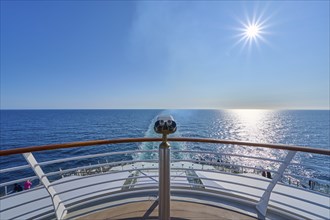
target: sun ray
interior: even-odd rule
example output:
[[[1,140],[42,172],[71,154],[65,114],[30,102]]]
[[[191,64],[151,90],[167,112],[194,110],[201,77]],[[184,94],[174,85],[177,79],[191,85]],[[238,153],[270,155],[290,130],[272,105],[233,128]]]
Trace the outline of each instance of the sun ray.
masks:
[[[243,11],[243,17],[239,17],[234,14],[234,18],[239,25],[231,28],[237,33],[233,36],[236,40],[229,50],[231,50],[239,46],[241,47],[238,53],[245,53],[249,56],[253,54],[251,52],[255,49],[259,52],[261,52],[262,46],[264,44],[268,46],[271,44],[266,38],[271,34],[269,28],[274,25],[270,23],[274,14],[274,11],[270,14],[267,13],[268,10],[265,8],[261,8],[257,4],[252,13],[248,13],[246,9]]]
[[[268,21],[270,20],[271,16],[265,16],[265,10],[262,10],[260,14],[258,16],[257,10],[253,10],[252,16],[245,16],[245,21],[238,19],[239,23],[241,24],[241,28],[235,28],[239,33],[236,35],[237,41],[234,45],[242,44],[242,48],[247,48],[250,52],[255,44],[259,52],[260,50],[261,45],[260,43],[266,42],[267,45],[268,43],[265,38],[265,35],[268,35],[269,33],[268,29],[269,25]]]

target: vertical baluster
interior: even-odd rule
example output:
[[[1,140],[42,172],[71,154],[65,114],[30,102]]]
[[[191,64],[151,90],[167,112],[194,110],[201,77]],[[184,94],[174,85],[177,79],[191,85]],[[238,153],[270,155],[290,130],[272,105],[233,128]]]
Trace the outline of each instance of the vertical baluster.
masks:
[[[270,197],[272,191],[282,176],[285,170],[292,160],[296,153],[296,151],[288,151],[288,153],[284,161],[280,166],[278,170],[278,174],[276,175],[275,176],[269,184],[259,201],[256,207],[258,211],[262,216],[264,218],[265,218]]]
[[[49,181],[47,177],[34,157],[32,153],[23,153],[24,158],[25,158],[34,172],[38,177],[41,183],[42,183],[49,194],[51,196],[54,207],[54,209],[57,219],[62,219],[66,216],[67,212],[67,210],[64,205],[59,196],[55,190],[54,187],[51,186]]]

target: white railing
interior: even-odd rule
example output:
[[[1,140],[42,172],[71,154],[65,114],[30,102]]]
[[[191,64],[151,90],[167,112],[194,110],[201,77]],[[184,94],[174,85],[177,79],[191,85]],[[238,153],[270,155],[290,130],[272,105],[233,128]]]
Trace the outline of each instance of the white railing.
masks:
[[[95,154],[47,161],[39,163],[34,158],[32,153],[24,153],[29,164],[0,170],[0,174],[13,173],[31,168],[37,176],[31,176],[18,179],[14,179],[0,185],[4,189],[4,194],[1,198],[2,205],[8,199],[42,189],[46,189],[51,198],[55,212],[49,211],[49,205],[45,205],[45,211],[35,213],[40,217],[55,215],[59,219],[63,218],[67,212],[86,203],[125,193],[126,196],[142,191],[157,193],[158,187],[158,158],[141,160],[136,155],[136,159],[121,161],[106,161],[108,156],[121,155],[133,155],[147,153],[157,154],[158,150],[132,150],[126,151]],[[277,196],[285,198],[298,200],[322,208],[329,209],[328,205],[294,195],[287,194],[280,190],[273,190],[278,186],[283,186],[321,196],[329,197],[329,191],[330,181],[311,178],[286,172],[288,166],[299,166],[319,169],[319,166],[291,162],[296,152],[288,148],[289,152],[285,159],[281,160],[244,155],[204,151],[182,150],[172,150],[172,154],[179,153],[183,155],[213,155],[217,158],[222,157],[236,157],[244,159],[255,160],[262,164],[262,160],[272,162],[278,165],[276,169],[266,169],[249,165],[233,164],[228,160],[224,161],[210,161],[191,159],[171,159],[171,191],[187,189],[195,192],[211,194],[215,196],[230,195],[234,198],[254,204],[261,216],[266,216],[267,207],[275,207],[282,211],[284,205],[298,212],[297,216],[305,217],[302,213],[320,218],[325,216],[286,203],[275,198]],[[21,183],[27,180],[39,180],[42,184],[32,189],[8,194],[8,189],[15,183]],[[281,180],[286,177],[294,179],[294,181],[310,181],[322,186],[312,189],[297,186]],[[100,177],[100,181],[94,182],[88,181],[89,185],[82,185],[57,191],[57,187],[77,183],[77,178],[65,178],[70,176],[77,177],[82,181]],[[23,200],[1,209],[0,214],[11,211],[25,204],[27,202]],[[74,167],[61,166],[69,162],[75,164],[79,161],[89,160],[93,158],[96,164],[90,164]],[[262,171],[271,172],[272,179],[268,179],[261,176]],[[57,171],[44,172],[46,167],[56,167]],[[79,191],[79,195],[69,197],[65,195]],[[105,179],[110,175],[119,175],[114,179]],[[220,184],[226,184],[233,187],[222,188]],[[323,150],[323,154],[329,155],[329,151]],[[47,198],[47,196],[40,196],[38,200]],[[20,217],[23,213],[18,213],[14,218]],[[38,199],[33,199],[29,202],[35,203]],[[107,188],[97,188],[107,184]],[[147,139],[153,142],[160,139]],[[184,175],[178,175],[178,172],[184,172]],[[27,214],[34,212],[28,209]],[[120,184],[111,186],[114,182]],[[226,179],[220,178],[224,174]],[[248,144],[253,147],[253,142]],[[284,145],[279,145],[281,150]],[[256,144],[259,148],[262,144]],[[252,185],[256,182],[260,185]],[[195,172],[193,176],[190,172]],[[322,167],[322,169],[330,169]]]

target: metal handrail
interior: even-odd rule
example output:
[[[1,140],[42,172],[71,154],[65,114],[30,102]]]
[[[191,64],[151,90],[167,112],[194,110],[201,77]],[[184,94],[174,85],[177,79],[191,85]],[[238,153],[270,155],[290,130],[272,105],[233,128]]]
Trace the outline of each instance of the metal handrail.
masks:
[[[13,167],[2,169],[0,169],[0,174],[2,173],[11,172],[24,169],[28,169],[31,167],[28,165],[23,165],[21,166]]]
[[[278,172],[274,170],[264,169],[256,167],[247,166],[234,164],[226,163],[217,162],[207,161],[198,161],[194,160],[178,159],[174,159],[173,162],[181,162],[179,161],[186,162],[200,162],[198,163],[207,165],[210,164],[214,165],[229,166],[241,168],[252,169],[262,171],[270,171],[274,173],[278,173]]]
[[[269,200],[273,203],[276,203],[286,207],[290,207],[295,209],[296,210],[303,211],[301,212],[312,214],[314,216],[315,216],[316,219],[324,219],[324,216],[318,215],[317,213],[310,211],[312,210],[307,210],[301,207],[297,207],[290,204],[285,203],[277,201],[271,200]],[[305,219],[307,218],[303,218],[301,217],[298,219]],[[269,205],[272,206],[272,204]]]
[[[101,140],[96,140],[80,142],[73,142],[61,144],[57,144],[38,146],[34,146],[22,148],[18,148],[6,150],[0,150],[0,156],[5,156],[26,153],[40,151],[60,149],[78,147],[82,147],[99,145],[112,144],[126,143],[139,142],[157,142],[162,141],[162,138],[122,138],[124,139]],[[330,156],[330,149],[323,149],[307,147],[279,144],[255,143],[242,141],[224,140],[219,139],[197,138],[178,137],[176,138],[168,138],[167,141],[180,142],[190,142],[211,143],[218,144],[241,145],[255,147],[260,147],[285,150],[306,152],[311,153],[321,154]]]
[[[106,153],[89,155],[62,159],[54,160],[50,161],[40,162],[39,165],[45,165],[75,160],[82,159],[86,159],[90,158],[107,156],[119,154],[133,153],[154,152],[158,152],[155,150],[141,150],[135,151],[129,150],[131,151],[126,151]],[[74,146],[93,142],[93,143],[97,142],[99,144],[102,142],[103,145],[104,141],[89,141],[87,142],[76,142],[64,144],[40,146],[36,147],[38,148],[42,147],[44,151],[49,146],[52,148],[56,146],[56,149],[60,149],[64,145],[65,147],[69,146],[72,147]],[[209,164],[207,163],[212,163],[212,165],[229,165],[237,167],[249,168],[259,170],[265,170],[257,168],[244,166],[240,165],[220,163],[214,162],[197,161],[189,160],[189,162],[195,162]],[[0,173],[10,172],[16,170],[29,168],[29,165],[23,165],[23,166],[8,168],[1,170],[0,169]],[[171,152],[192,153],[203,153],[221,154],[217,152],[200,151],[184,150],[178,150],[174,150]],[[127,141],[132,142],[132,140],[142,141],[142,139],[148,141],[152,142],[157,140],[160,138],[134,138]],[[45,174],[48,176],[57,174],[62,173],[66,173],[70,171],[77,170],[75,169],[66,170],[61,172],[56,172]],[[209,141],[212,143],[220,141],[221,142],[225,140],[203,139],[202,142]],[[111,142],[118,142],[122,143],[122,141],[128,139],[117,139],[113,140],[105,140]],[[233,154],[223,154],[221,155],[236,156],[246,157],[248,158],[252,156],[237,155]],[[120,164],[124,162],[128,163],[133,161],[121,161],[119,162],[115,162],[107,165]],[[90,168],[99,167],[99,165],[89,166],[79,167],[79,169],[84,168]],[[187,138],[192,142],[196,140],[201,142],[201,138]],[[0,184],[0,186],[8,185],[13,183],[16,181],[12,181]],[[32,149],[30,148],[21,148],[12,150],[24,150],[27,151]],[[280,160],[269,159],[265,159],[275,162],[284,162]],[[302,178],[302,176],[295,175],[287,173],[284,174]],[[252,157],[252,159],[259,159],[264,160],[265,158]],[[178,141],[178,138],[169,138],[168,140],[176,139],[173,141]],[[328,151],[324,149],[318,149],[316,150]],[[293,165],[298,165],[300,164],[294,163],[290,163]],[[7,150],[3,150],[6,151],[3,155],[7,155]],[[258,143],[249,143],[252,144],[261,145]],[[22,181],[30,178],[23,178]],[[0,151],[0,154],[4,151]],[[275,173],[277,171],[271,171]],[[33,179],[37,179],[35,176]],[[185,138],[179,138],[182,139],[187,139]],[[311,150],[311,148],[308,149]]]
[[[116,155],[127,154],[133,154],[144,153],[155,152],[159,152],[156,150],[132,150],[128,151],[122,151],[106,153],[94,154],[82,156],[73,157],[62,159],[47,161],[38,163],[42,166],[52,164],[65,162],[75,160],[89,159],[99,157],[103,157]]]
[[[85,147],[98,145],[115,144],[123,143],[142,142],[158,142],[163,140],[160,138],[123,138],[123,139],[101,140],[97,140],[78,142],[72,142],[68,143],[56,144],[37,146],[34,146],[22,148],[18,148],[5,150],[1,150],[0,152],[0,156],[5,156],[19,154],[32,152],[50,150],[61,149],[77,147]]]
[[[68,169],[60,171],[50,172],[44,175],[47,176],[51,176],[59,174],[70,173],[68,172],[76,171],[82,169],[98,168],[106,166],[111,166],[120,165],[126,163],[124,164],[139,162],[159,162],[156,160],[132,160],[128,161],[122,161],[110,163],[97,164],[88,166],[85,166]]]
[[[243,155],[227,153],[214,152],[210,151],[203,151],[197,150],[199,151],[193,150],[173,150],[170,152],[175,153],[184,153],[201,154],[212,154],[214,155],[225,156],[240,157],[252,159],[262,160],[274,162],[284,162],[283,160],[279,160],[267,158],[258,157]]]
[[[28,176],[30,177],[26,177],[19,179],[13,180],[8,182],[2,183],[1,182],[0,187],[6,186],[19,182],[17,183],[21,182],[24,182],[28,180],[30,180],[30,181],[38,179],[38,177],[34,176]]]
[[[326,180],[311,178],[306,177],[299,175],[294,174],[286,172],[284,172],[283,175],[288,176],[294,177],[300,179],[298,178],[302,178],[304,179],[318,181],[316,182],[327,184],[329,183],[329,179],[328,181]]]
[[[321,169],[325,169],[330,171],[330,166],[322,166],[316,165],[306,164],[298,163],[294,162],[296,163],[291,163],[289,164],[290,168],[292,166],[299,166],[309,168]]]
[[[127,154],[149,153],[154,153],[159,151],[155,150],[131,150],[129,151],[123,151],[107,153],[95,154],[66,158],[62,159],[52,160],[41,162],[38,164],[41,166],[43,166],[57,163],[61,163],[71,161],[81,160],[85,159],[89,159],[99,157],[103,157],[116,155]],[[2,169],[0,169],[0,174],[3,173],[11,172],[19,170],[27,169],[32,168],[28,165],[23,165],[21,166],[13,167]],[[118,161],[113,163],[126,163],[137,162],[133,160],[129,160],[131,161]],[[112,163],[108,163],[108,165],[113,165]],[[78,167],[81,168],[86,168],[84,167]],[[92,167],[87,167],[90,168]]]
[[[162,144],[165,143],[164,138],[129,138],[106,140],[96,140],[80,142],[76,142],[38,146],[5,150],[0,150],[0,156],[4,156],[18,154],[23,154],[40,181],[42,181],[51,197],[55,208],[62,204],[61,211],[55,210],[57,218],[66,215],[67,209],[59,198],[58,195],[75,190],[73,189],[67,190],[60,193],[54,192],[53,185],[48,181],[47,176],[50,176],[86,168],[96,168],[113,164],[117,164],[137,162],[154,162],[157,160],[136,160],[122,161],[92,165],[68,169],[64,171],[57,171],[44,174],[40,166],[69,161],[83,159],[108,156],[112,155],[130,153],[158,152],[154,150],[127,151],[106,153],[74,157],[38,163],[35,159],[31,152],[80,147],[111,144],[146,142],[158,142],[163,141]],[[173,151],[174,153],[178,152],[185,153],[198,153],[242,157],[253,159],[273,161],[281,164],[278,170],[266,170],[277,174],[269,183],[267,188],[261,197],[255,196],[260,199],[256,206],[258,210],[264,217],[271,194],[277,182],[281,177],[297,151],[311,153],[326,155],[330,156],[330,150],[280,144],[253,143],[249,142],[227,140],[200,138],[168,138],[167,141],[172,142],[193,142],[219,144],[247,146],[284,150],[288,151],[286,158],[282,160],[271,159],[251,156],[232,154],[222,154],[218,152],[198,151],[182,150],[184,151]],[[260,168],[233,164],[228,163],[199,160],[175,160],[174,158],[173,162],[181,161],[186,162],[199,163],[207,165],[220,165],[238,167],[259,170],[265,170]],[[241,185],[259,190],[259,187],[235,183],[235,182],[204,177],[198,177],[187,174],[183,177],[179,175],[173,175],[169,177],[209,180]],[[205,186],[215,188],[220,191],[223,190],[214,187],[201,184],[191,183],[185,184],[177,183],[174,185]],[[20,169],[25,169],[26,165],[16,168],[7,168],[1,171],[1,173],[14,171]],[[146,176],[134,176],[117,179],[115,181],[131,179],[142,179]],[[162,177],[161,168],[158,175],[151,175],[147,177]],[[144,184],[133,184],[131,186],[144,185]],[[148,170],[148,168],[143,169],[133,169],[136,170]],[[104,182],[100,182],[92,185],[102,184]],[[213,170],[204,170],[202,171],[211,172]],[[237,191],[239,193],[248,194],[245,192]],[[89,186],[83,186],[78,189],[80,189]],[[181,170],[176,167],[174,170]],[[159,183],[163,182],[160,178]],[[228,191],[236,191],[226,189]],[[191,170],[189,169],[182,169],[183,170]],[[159,156],[160,159],[164,157]]]
[[[256,196],[256,195],[245,192],[240,191],[231,189],[223,189],[215,186],[207,185],[192,183],[174,183],[173,185],[174,187],[172,188],[175,188],[175,186],[182,186],[186,187],[186,186],[190,187],[192,186],[196,187],[200,187],[202,186],[210,189],[214,189],[214,191],[219,192],[224,192],[228,193],[228,192],[232,193],[236,193],[244,195],[246,195],[257,198],[260,198],[260,196]],[[202,190],[199,188],[194,188],[194,190]]]

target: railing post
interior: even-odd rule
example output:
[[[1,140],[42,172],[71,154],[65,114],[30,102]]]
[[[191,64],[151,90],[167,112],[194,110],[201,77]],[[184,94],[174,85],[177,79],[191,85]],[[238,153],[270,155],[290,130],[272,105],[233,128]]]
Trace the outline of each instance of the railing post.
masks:
[[[288,153],[284,161],[280,166],[278,170],[278,174],[276,175],[275,176],[270,183],[257,204],[256,208],[263,218],[265,218],[269,201],[271,193],[275,186],[282,176],[285,170],[292,160],[296,153],[296,151],[288,151]]]
[[[159,202],[159,219],[162,220],[169,220],[170,218],[170,146],[167,141],[166,138],[163,138],[163,142],[160,144],[159,149]]]
[[[162,142],[159,146],[159,192],[158,203],[159,211],[158,216],[159,220],[170,220],[170,146],[167,141],[167,135],[175,132],[177,128],[174,120],[172,116],[159,116],[156,121],[154,127],[154,132],[162,134]]]
[[[32,153],[23,153],[23,155],[36,175],[37,175],[40,181],[44,186],[47,191],[50,195],[52,199],[52,203],[53,203],[56,216],[57,219],[63,219],[67,213],[67,211],[59,196],[56,193],[55,189],[51,186],[50,187],[50,183],[48,179],[45,175],[43,171],[38,163]]]

